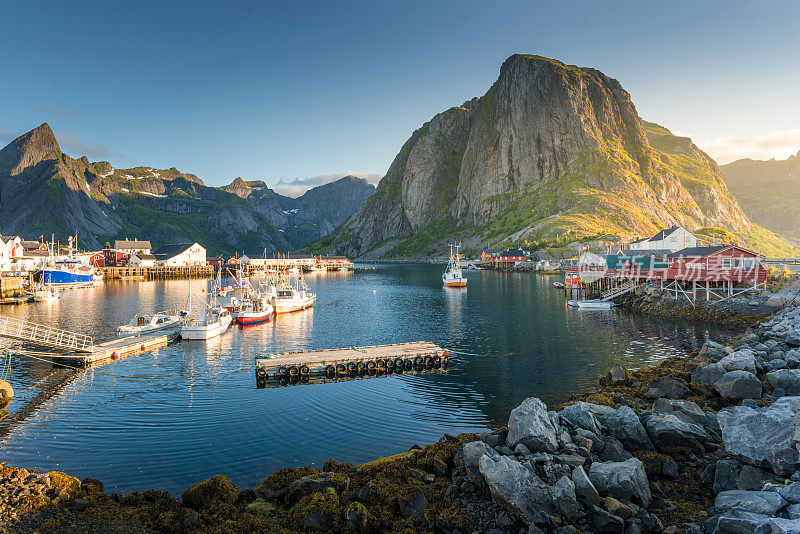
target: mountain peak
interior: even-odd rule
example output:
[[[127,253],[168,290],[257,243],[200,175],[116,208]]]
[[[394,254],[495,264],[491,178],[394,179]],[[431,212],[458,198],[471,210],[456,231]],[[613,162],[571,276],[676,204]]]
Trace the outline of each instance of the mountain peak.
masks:
[[[57,160],[61,155],[61,151],[52,129],[46,122],[15,139],[0,151],[0,172],[7,170],[10,175],[16,174],[25,168],[35,165],[44,160]]]

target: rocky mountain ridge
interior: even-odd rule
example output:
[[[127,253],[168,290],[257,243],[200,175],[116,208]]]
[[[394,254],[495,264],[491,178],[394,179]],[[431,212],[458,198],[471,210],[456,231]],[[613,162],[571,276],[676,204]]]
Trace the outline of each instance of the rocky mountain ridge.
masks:
[[[577,240],[607,236],[625,237],[653,234],[660,228],[680,224],[691,229],[720,228],[746,241],[755,229],[728,190],[717,164],[688,139],[675,136],[665,128],[640,119],[629,95],[616,80],[595,69],[578,67],[543,57],[517,54],[504,61],[498,78],[486,94],[439,114],[413,133],[401,149],[371,199],[333,233],[311,248],[368,258],[423,257],[439,254],[447,241],[461,239],[468,250],[507,245],[537,246],[567,235]]]
[[[81,245],[95,249],[107,242],[126,235],[146,236],[156,244],[187,240],[197,241],[207,246],[209,253],[242,253],[283,252],[296,249],[324,236],[354,212],[374,191],[374,186],[351,176],[313,189],[297,199],[282,196],[269,189],[264,182],[236,179],[230,185],[219,188],[206,186],[196,175],[182,172],[175,168],[159,169],[148,167],[116,170],[108,161],[91,162],[85,157],[74,159],[62,153],[50,127],[46,123],[14,140],[0,152],[0,230],[5,234],[19,234],[31,237],[54,234],[61,238],[78,233]]]
[[[721,166],[728,188],[738,201],[747,215],[755,222],[790,239],[800,241],[800,150],[796,154],[784,160],[773,159],[766,161],[743,159]]]

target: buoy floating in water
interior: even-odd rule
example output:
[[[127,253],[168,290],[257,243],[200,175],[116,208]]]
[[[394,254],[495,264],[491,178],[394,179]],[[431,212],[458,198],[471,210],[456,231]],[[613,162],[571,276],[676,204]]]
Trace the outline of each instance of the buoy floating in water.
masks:
[[[115,361],[119,359],[120,355],[118,351],[114,351],[111,356],[113,361],[114,359]]]
[[[3,380],[0,380],[0,411],[10,405],[14,397],[13,389],[9,383]]]
[[[376,290],[373,290],[373,294],[376,294]]]

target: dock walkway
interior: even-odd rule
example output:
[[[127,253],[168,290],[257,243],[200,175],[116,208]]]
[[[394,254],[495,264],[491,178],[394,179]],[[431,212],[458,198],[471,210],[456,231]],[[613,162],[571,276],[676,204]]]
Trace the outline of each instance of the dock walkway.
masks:
[[[449,352],[433,343],[421,341],[406,343],[337,349],[286,352],[271,355],[265,358],[256,358],[256,373],[257,379],[275,378],[310,375],[323,375],[328,377],[343,376],[351,372],[368,371],[378,369],[406,369],[439,367],[448,363]]]

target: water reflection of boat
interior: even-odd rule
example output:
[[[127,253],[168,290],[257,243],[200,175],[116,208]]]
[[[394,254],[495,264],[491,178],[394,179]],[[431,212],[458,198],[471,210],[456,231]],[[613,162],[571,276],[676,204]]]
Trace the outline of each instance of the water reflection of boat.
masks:
[[[556,281],[558,282],[556,282],[553,283],[553,287],[559,289],[563,289],[566,287],[565,283]]]

